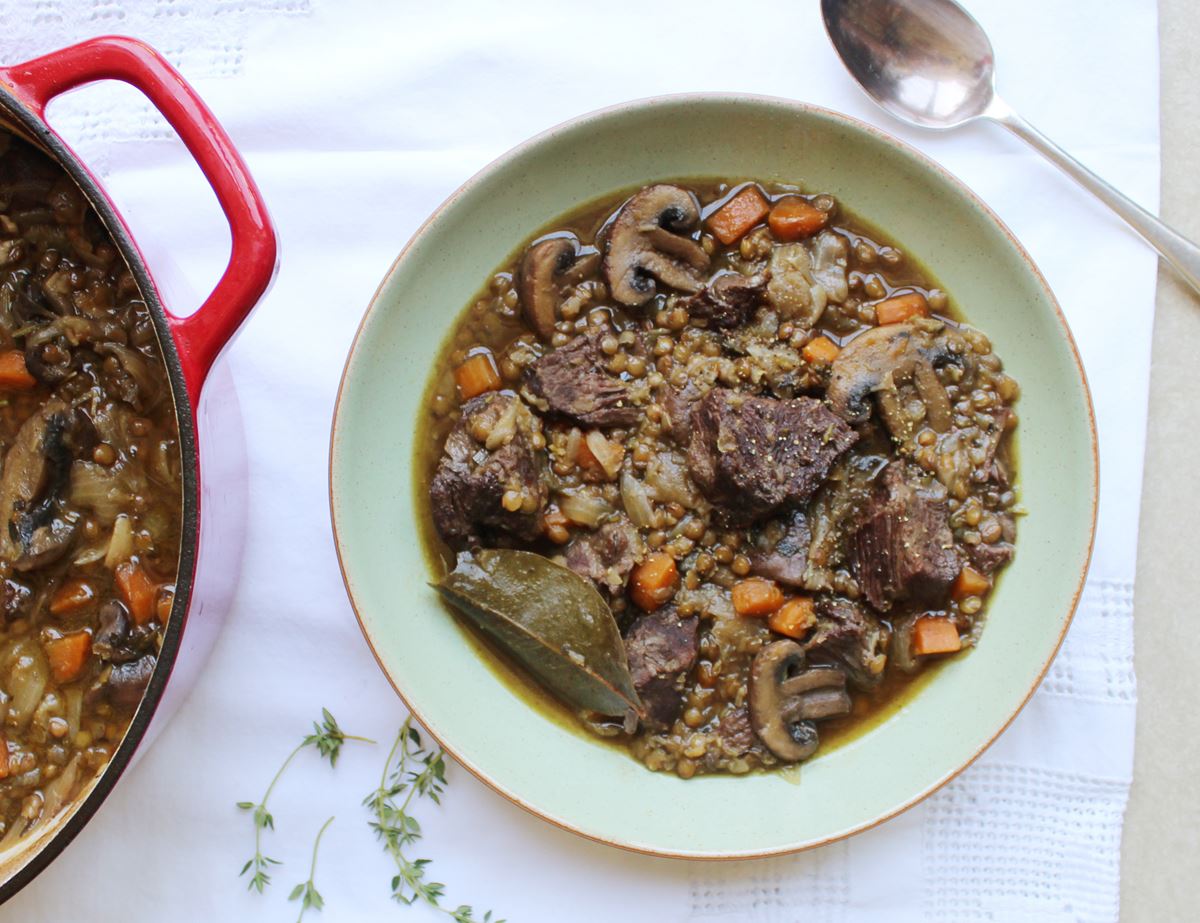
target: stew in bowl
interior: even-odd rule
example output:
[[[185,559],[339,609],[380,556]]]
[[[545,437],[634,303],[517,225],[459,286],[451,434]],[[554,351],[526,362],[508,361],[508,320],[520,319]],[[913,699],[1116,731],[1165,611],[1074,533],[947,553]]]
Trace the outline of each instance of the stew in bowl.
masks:
[[[518,147],[464,185],[416,233],[380,286],[348,356],[331,437],[331,507],[337,548],[350,599],[370,648],[412,712],[465,769],[538,817],[601,842],[668,857],[747,858],[806,848],[864,829],[907,808],[944,784],[993,742],[1037,686],[1062,639],[1082,586],[1094,531],[1096,459],[1090,400],[1070,335],[1046,283],[1006,228],[971,192],[919,154],[855,120],[799,103],[737,94],[653,98],[582,117]],[[867,373],[835,403],[834,366],[870,354],[901,361],[892,375]],[[605,270],[617,224],[636,233],[633,278]],[[770,293],[773,259],[782,276],[805,279],[782,318],[783,288]],[[562,612],[591,614],[585,637],[561,635]],[[891,550],[886,571],[870,567],[875,547]],[[622,222],[649,198],[666,207]],[[927,555],[907,555],[920,535],[932,536]],[[758,730],[750,698],[764,691]],[[826,524],[833,542],[813,549]],[[804,420],[829,420],[816,436]],[[841,505],[828,502],[857,478]]]
[[[653,184],[591,205],[543,229],[465,310],[433,370],[418,462],[444,566],[443,595],[577,714],[589,731],[627,747],[645,766],[687,777],[710,772],[740,773],[803,761],[817,753],[822,728],[842,737],[897,699],[926,665],[979,643],[992,583],[1014,553],[1017,488],[1012,443],[1018,390],[984,333],[964,323],[950,298],[902,249],[829,196],[775,183],[707,181]],[[617,630],[596,638],[593,620],[615,624]]]

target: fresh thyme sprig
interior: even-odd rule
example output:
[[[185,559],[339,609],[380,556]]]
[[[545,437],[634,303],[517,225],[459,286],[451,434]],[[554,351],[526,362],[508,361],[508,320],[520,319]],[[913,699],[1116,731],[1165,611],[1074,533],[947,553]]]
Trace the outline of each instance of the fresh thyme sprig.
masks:
[[[306,747],[315,746],[321,757],[329,760],[331,766],[335,766],[343,744],[349,740],[371,743],[375,741],[362,737],[345,734],[329,711],[322,708],[322,721],[313,723],[314,732],[305,737],[288,756],[269,784],[260,802],[243,801],[236,804],[239,809],[252,812],[255,829],[255,854],[241,869],[239,877],[254,869],[247,888],[262,893],[271,881],[269,870],[271,866],[280,865],[280,861],[262,853],[262,832],[267,829],[274,830],[274,820],[267,807],[272,792],[292,760]]]
[[[438,805],[446,786],[444,753],[440,748],[425,750],[411,717],[405,720],[384,764],[379,786],[362,801],[372,814],[370,826],[385,851],[396,864],[397,873],[391,880],[392,899],[409,906],[419,900],[444,913],[457,923],[505,923],[504,919],[494,921],[491,909],[478,918],[470,905],[461,905],[452,910],[441,905],[444,894],[444,884],[426,878],[430,859],[409,860],[404,848],[413,845],[423,837],[420,824],[408,810],[414,798],[427,797]]]
[[[323,908],[324,900],[315,886],[314,880],[319,848],[322,837],[335,818],[331,816],[318,831],[314,842],[309,876],[307,881],[296,885],[289,896],[289,901],[301,900],[300,911],[296,923],[302,923],[305,912],[310,908],[320,912]]]

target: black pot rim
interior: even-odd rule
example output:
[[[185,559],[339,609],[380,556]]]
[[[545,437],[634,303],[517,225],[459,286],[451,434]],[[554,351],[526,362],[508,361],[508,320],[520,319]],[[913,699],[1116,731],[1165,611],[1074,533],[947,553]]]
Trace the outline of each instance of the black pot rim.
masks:
[[[101,186],[77,157],[42,118],[25,107],[4,83],[0,83],[0,113],[54,160],[80,188],[100,218],[133,275],[153,319],[171,387],[180,442],[182,485],[181,543],[173,607],[165,627],[156,667],[123,739],[86,796],[70,808],[66,821],[8,878],[0,882],[0,905],[8,900],[42,872],[82,830],[109,795],[129,765],[156,712],[179,653],[193,587],[199,539],[199,459],[193,409],[178,354],[161,298],[140,252]]]

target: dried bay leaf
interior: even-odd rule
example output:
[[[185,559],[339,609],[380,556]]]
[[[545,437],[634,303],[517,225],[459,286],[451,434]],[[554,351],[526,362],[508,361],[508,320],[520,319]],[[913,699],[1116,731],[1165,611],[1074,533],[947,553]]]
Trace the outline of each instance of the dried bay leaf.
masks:
[[[446,600],[530,672],[546,688],[569,705],[611,716],[623,716],[630,708],[640,715],[644,709],[633,686],[623,642],[609,606],[588,580],[536,553],[507,549],[484,549],[460,553],[455,570],[434,587]]]

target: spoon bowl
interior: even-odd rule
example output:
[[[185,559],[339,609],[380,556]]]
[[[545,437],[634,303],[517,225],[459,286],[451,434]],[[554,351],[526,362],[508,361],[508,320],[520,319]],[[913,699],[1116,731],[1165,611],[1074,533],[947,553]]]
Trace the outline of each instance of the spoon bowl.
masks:
[[[953,0],[925,0],[917,4],[894,0],[822,0],[822,14],[830,39],[851,74],[882,108],[894,115],[927,128],[949,129],[985,114],[994,97],[994,53],[990,42],[978,22]]]

